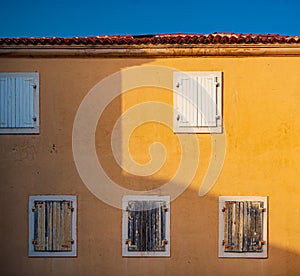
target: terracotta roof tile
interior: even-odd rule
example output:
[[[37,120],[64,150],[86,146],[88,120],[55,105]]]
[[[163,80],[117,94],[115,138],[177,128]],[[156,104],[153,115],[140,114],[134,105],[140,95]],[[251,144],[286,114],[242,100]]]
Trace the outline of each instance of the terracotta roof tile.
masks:
[[[300,36],[285,36],[270,34],[265,35],[247,34],[237,34],[218,33],[214,34],[205,35],[201,34],[172,34],[150,35],[138,35],[134,36],[130,35],[118,36],[120,35],[85,37],[63,38],[52,37],[40,38],[0,38],[0,45],[21,45],[51,45],[55,46],[83,45],[89,46],[104,45],[163,45],[169,44],[178,45],[190,45],[194,44],[198,45],[205,44],[278,44],[300,44]]]

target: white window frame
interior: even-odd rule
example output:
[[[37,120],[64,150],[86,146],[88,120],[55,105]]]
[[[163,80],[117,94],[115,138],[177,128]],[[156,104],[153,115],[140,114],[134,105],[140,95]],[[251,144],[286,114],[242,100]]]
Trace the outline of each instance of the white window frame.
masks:
[[[122,256],[125,257],[170,257],[170,196],[160,196],[156,195],[146,196],[140,196],[136,195],[132,196],[123,196],[122,203]],[[165,201],[167,210],[166,214],[165,229],[165,235],[167,242],[165,245],[165,251],[150,251],[136,252],[128,250],[128,245],[126,242],[128,238],[128,217],[127,206],[130,201]]]
[[[34,95],[33,96],[33,102],[31,103],[33,106],[33,116],[32,120],[34,120],[34,126],[32,127],[13,127],[1,128],[0,126],[0,134],[36,134],[40,133],[39,122],[39,73],[37,72],[24,72],[22,73],[0,73],[0,78],[28,78],[32,80],[32,84],[31,84],[33,91]]]
[[[220,196],[219,199],[219,239],[218,244],[219,252],[218,256],[222,258],[268,258],[268,230],[267,226],[268,226],[267,220],[268,208],[268,196]],[[225,252],[223,243],[224,237],[224,217],[223,208],[226,201],[259,201],[263,202],[264,206],[262,232],[264,243],[262,247],[263,252]]]
[[[205,72],[203,71],[177,71],[173,73],[173,93],[174,91],[173,100],[174,107],[173,120],[173,131],[176,133],[222,133],[223,129],[222,106],[222,72],[210,71]],[[182,108],[190,110],[188,112],[192,114],[198,118],[196,124],[193,124],[187,121],[186,125],[180,121],[185,117],[182,114]],[[213,83],[215,91],[207,91],[208,88],[200,84],[200,80],[204,80],[209,78],[214,79]],[[215,111],[214,119],[215,125],[205,124],[205,114]],[[183,80],[190,80],[192,88],[184,90]],[[205,110],[201,110],[200,103],[202,102],[201,97],[205,100]],[[188,92],[189,91],[197,91],[197,99],[195,99],[195,95]],[[212,92],[214,97],[210,96]]]
[[[33,257],[76,257],[77,255],[76,223],[77,205],[77,197],[72,195],[34,195],[29,197],[29,205],[28,209],[29,225],[29,229],[28,252],[28,256]],[[32,210],[34,207],[34,201],[71,201],[73,210],[72,215],[72,226],[71,224],[72,238],[73,242],[71,251],[50,252],[42,251],[35,251],[33,243],[34,237],[34,213]]]

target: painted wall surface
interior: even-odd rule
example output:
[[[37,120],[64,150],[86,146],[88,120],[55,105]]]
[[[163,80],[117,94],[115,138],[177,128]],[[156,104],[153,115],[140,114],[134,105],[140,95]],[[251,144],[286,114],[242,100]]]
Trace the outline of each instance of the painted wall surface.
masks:
[[[39,135],[0,135],[0,171],[1,257],[0,275],[242,275],[300,275],[300,269],[300,185],[300,124],[299,117],[300,57],[230,57],[149,59],[51,58],[0,58],[0,72],[40,72],[40,117],[41,131]],[[122,211],[110,202],[120,202],[120,189],[113,191],[109,188],[109,179],[119,187],[137,191],[155,190],[164,194],[163,185],[171,180],[179,169],[184,171],[169,190],[174,193],[171,205],[171,258],[125,258],[121,256],[121,223]],[[223,104],[224,134],[212,136],[208,134],[189,135],[176,135],[166,124],[172,120],[172,86],[172,73],[174,69],[185,71],[223,71]],[[269,196],[268,225],[268,240],[269,250],[267,259],[218,259],[218,197],[227,195]],[[28,195],[69,194],[78,196],[77,231],[78,256],[74,258],[28,258]],[[89,170],[91,179],[101,180],[91,188],[82,178],[86,172],[78,171],[78,156],[74,158],[72,144],[72,132],[77,112],[89,91],[102,93],[97,102],[91,101],[86,104],[91,108],[87,115],[99,118],[94,129],[88,124],[80,125],[83,134],[91,135],[99,164]],[[205,196],[199,196],[199,189],[204,180],[213,187]],[[82,142],[82,158],[88,163],[91,157]],[[103,114],[98,114],[97,105],[104,107]],[[161,102],[169,111],[161,113]],[[147,75],[142,69],[152,65]],[[136,162],[146,166],[134,168]],[[195,176],[189,170],[195,166]],[[115,98],[110,100],[113,92],[117,94]],[[154,141],[160,143],[155,145],[149,150]],[[208,174],[209,162],[213,165]],[[124,169],[136,171],[135,175]],[[103,176],[92,178],[98,173]],[[181,193],[181,186],[187,189]],[[134,162],[128,157],[130,152]]]

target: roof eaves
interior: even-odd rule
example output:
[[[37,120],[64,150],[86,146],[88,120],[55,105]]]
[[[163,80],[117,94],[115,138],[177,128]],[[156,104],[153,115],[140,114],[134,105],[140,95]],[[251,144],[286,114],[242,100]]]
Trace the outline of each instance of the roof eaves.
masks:
[[[283,36],[271,34],[264,35],[244,34],[212,33],[214,34],[170,34],[148,35],[126,35],[122,36],[116,35],[109,36],[103,35],[104,36],[84,37],[62,38],[57,37],[45,38],[0,38],[0,46],[39,46],[69,46],[73,45],[92,46],[128,45],[209,45],[219,44],[223,45],[242,44],[300,44],[300,36]]]

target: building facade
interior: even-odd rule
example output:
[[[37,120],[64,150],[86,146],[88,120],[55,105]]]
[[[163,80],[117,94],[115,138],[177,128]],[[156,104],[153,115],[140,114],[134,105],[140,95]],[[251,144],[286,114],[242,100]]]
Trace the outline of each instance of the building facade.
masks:
[[[4,239],[1,252],[1,275],[164,275],[296,275],[300,273],[299,202],[300,123],[297,118],[300,83],[300,38],[274,35],[238,35],[232,34],[186,35],[179,34],[150,36],[110,36],[79,38],[0,39],[0,109],[1,232]]]

